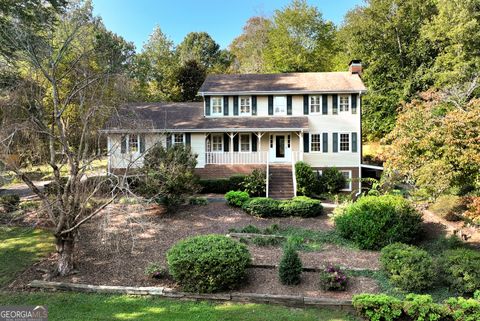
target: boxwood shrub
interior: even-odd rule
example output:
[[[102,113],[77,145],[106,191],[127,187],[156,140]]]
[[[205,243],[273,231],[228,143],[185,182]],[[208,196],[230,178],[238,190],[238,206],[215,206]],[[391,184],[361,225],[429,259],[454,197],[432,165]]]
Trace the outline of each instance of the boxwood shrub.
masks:
[[[415,240],[419,236],[422,221],[421,214],[417,212],[409,202],[400,196],[388,195],[381,196],[369,196],[363,197],[355,202],[343,207],[337,208],[334,218],[335,226],[340,235],[355,242],[361,249],[379,249],[389,244],[397,242],[409,243]]]
[[[227,204],[233,206],[238,207],[242,207],[250,198],[248,193],[244,191],[230,191],[224,195],[227,202]]]
[[[381,251],[380,261],[384,270],[389,275],[391,283],[405,291],[420,291],[426,289],[432,285],[436,273],[433,264],[433,259],[426,251],[413,246],[400,243],[395,243],[384,247]]]
[[[277,217],[282,216],[282,212],[280,206],[280,201],[275,199],[259,197],[260,198],[253,198],[251,199],[243,205],[243,208],[247,213],[255,216],[267,218],[268,217]]]
[[[323,212],[323,207],[320,201],[304,196],[299,196],[289,200],[283,201],[280,203],[280,207],[283,216],[313,217],[321,215]]]
[[[180,283],[185,291],[204,293],[209,293],[222,290],[227,290],[232,289],[238,286],[246,276],[246,268],[251,259],[250,253],[245,245],[226,236],[213,235],[202,235],[188,238],[180,241],[167,251],[167,260],[170,273],[175,280]]]
[[[460,249],[448,250],[443,253],[443,257],[441,259],[441,268],[445,279],[451,288],[461,294],[473,294],[478,289],[480,289],[480,252],[476,250],[467,248],[465,249]]]
[[[237,190],[242,189],[242,184],[245,178],[245,175],[234,175],[229,178],[213,179],[200,179],[198,182],[201,188],[200,193],[213,193],[224,194],[231,190]]]
[[[0,206],[2,206],[7,212],[13,211],[17,209],[20,202],[20,198],[19,195],[15,194],[8,194],[0,196]]]

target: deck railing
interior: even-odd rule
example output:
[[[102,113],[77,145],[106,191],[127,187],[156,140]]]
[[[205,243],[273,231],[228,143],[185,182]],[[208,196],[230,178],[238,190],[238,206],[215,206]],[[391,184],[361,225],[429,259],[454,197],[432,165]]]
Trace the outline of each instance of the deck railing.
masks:
[[[266,164],[268,157],[268,152],[207,152],[205,160],[206,160],[206,164]]]

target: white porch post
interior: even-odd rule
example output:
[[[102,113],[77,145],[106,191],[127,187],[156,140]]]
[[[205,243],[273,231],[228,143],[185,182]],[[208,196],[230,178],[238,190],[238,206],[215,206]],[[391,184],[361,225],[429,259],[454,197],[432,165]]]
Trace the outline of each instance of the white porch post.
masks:
[[[300,153],[299,158],[300,161],[303,161],[304,151],[304,147],[303,134],[303,130],[301,130],[299,136],[299,145],[300,143],[299,149]]]
[[[258,132],[256,133],[257,137],[257,152],[259,156],[259,161],[260,163],[263,159],[263,153],[261,149],[261,139],[265,133],[266,132]]]
[[[230,151],[229,149],[230,155],[230,162],[233,166],[234,162],[233,157],[234,156],[233,152],[234,148],[233,143],[234,133],[232,132],[229,134],[230,138]]]

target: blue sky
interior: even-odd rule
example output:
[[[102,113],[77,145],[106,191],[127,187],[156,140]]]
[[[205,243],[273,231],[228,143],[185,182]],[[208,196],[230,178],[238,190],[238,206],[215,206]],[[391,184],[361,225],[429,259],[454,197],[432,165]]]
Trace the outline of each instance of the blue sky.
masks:
[[[93,0],[94,13],[101,16],[107,28],[134,43],[139,52],[151,33],[155,25],[159,25],[162,30],[177,44],[182,41],[186,34],[193,31],[204,31],[209,33],[222,48],[226,48],[234,38],[240,34],[245,23],[249,18],[256,15],[271,16],[275,9],[280,9],[289,4],[290,0],[163,0]],[[363,2],[362,0],[307,0],[310,5],[317,6],[323,14],[325,19],[330,20],[337,24],[341,23],[344,15],[348,10]]]

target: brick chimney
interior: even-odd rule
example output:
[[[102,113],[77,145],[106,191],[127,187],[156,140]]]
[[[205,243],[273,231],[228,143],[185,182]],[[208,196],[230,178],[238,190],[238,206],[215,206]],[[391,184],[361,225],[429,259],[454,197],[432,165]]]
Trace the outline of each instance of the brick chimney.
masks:
[[[352,74],[358,74],[360,77],[362,74],[362,65],[361,60],[351,60],[349,64],[349,72]]]

